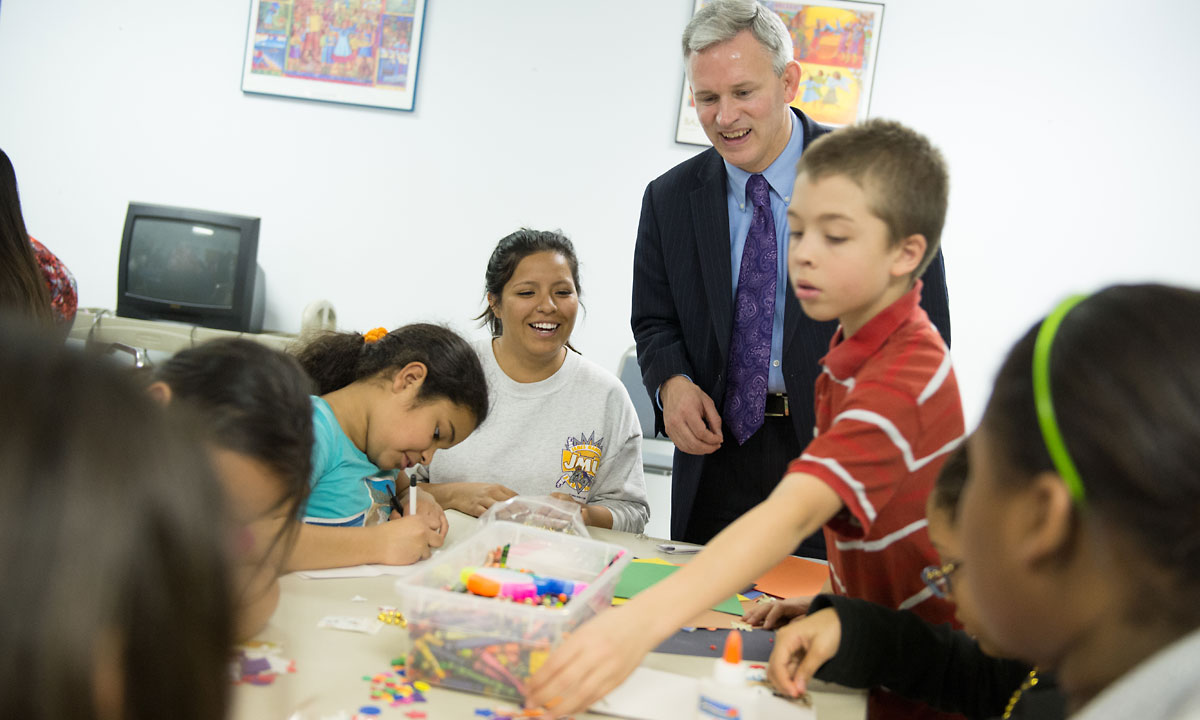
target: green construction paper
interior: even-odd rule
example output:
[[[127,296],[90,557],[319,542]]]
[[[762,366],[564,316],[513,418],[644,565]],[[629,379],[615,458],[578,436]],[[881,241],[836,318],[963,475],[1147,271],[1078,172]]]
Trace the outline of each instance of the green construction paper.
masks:
[[[630,598],[660,581],[677,570],[679,566],[650,563],[635,562],[628,563],[620,578],[614,591],[614,597],[621,598]],[[743,607],[736,597],[732,596],[712,608],[717,611],[740,616],[743,612]]]

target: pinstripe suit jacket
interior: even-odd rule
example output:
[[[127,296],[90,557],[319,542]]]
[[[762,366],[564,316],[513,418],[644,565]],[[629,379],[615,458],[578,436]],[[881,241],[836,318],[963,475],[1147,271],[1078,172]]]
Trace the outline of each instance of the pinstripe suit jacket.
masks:
[[[722,157],[711,147],[650,182],[644,194],[635,249],[631,323],[644,384],[652,400],[662,382],[675,375],[687,375],[712,398],[719,412],[723,409],[727,361],[733,321],[733,301],[728,209],[726,198],[727,175]],[[837,322],[815,322],[804,315],[793,293],[785,292],[783,355],[781,364],[793,422],[802,449],[812,437],[814,425],[813,391],[821,357],[826,353]],[[706,457],[675,451],[673,462],[672,537],[683,537]],[[943,258],[940,251],[924,276],[922,305],[949,345],[950,327]],[[829,130],[794,108],[804,131],[804,147]],[[655,402],[656,432],[665,434],[662,413]]]

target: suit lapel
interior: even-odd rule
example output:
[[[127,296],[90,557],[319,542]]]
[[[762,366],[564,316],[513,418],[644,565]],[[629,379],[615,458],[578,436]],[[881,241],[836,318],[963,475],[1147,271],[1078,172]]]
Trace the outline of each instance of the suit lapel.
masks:
[[[722,356],[719,366],[723,367],[728,354],[732,325],[732,274],[730,254],[729,222],[726,195],[726,176],[723,163],[717,151],[709,149],[710,157],[698,174],[699,186],[690,194],[691,208],[706,296],[713,315],[712,324]]]

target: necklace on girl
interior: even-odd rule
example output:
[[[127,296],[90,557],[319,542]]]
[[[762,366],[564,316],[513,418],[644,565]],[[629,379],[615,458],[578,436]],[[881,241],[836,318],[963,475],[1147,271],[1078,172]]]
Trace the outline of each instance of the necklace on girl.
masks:
[[[1039,680],[1037,674],[1039,669],[1035,666],[1029,673],[1026,678],[1013,694],[1009,700],[1002,716],[1002,720],[1010,720],[1013,710],[1025,691],[1032,688],[1038,684]]]

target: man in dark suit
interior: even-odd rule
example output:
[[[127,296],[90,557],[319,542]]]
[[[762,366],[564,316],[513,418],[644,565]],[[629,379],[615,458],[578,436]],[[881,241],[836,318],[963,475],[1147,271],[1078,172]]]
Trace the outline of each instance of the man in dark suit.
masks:
[[[767,496],[812,436],[814,427],[813,386],[837,323],[818,323],[805,317],[786,280],[787,214],[798,157],[817,137],[829,131],[792,107],[802,71],[793,58],[790,33],[776,14],[752,0],[716,0],[699,10],[683,34],[684,59],[700,122],[713,146],[649,183],[644,195],[635,253],[631,322],[644,383],[655,405],[657,430],[674,441],[671,538],[703,543]],[[736,357],[759,356],[766,385],[765,401],[760,394],[746,438],[743,403],[728,392],[732,374],[744,375],[731,364],[731,343]],[[941,252],[924,275],[923,307],[949,344],[949,311]],[[750,301],[738,292],[739,277],[754,277],[774,256],[775,281]],[[749,347],[734,320],[769,308],[769,329],[757,335],[757,347]],[[824,543],[818,532],[799,549],[804,554],[824,558]],[[774,251],[748,249],[768,236],[775,239]],[[738,408],[738,432],[730,431],[730,403]],[[770,208],[760,199],[765,179]]]

